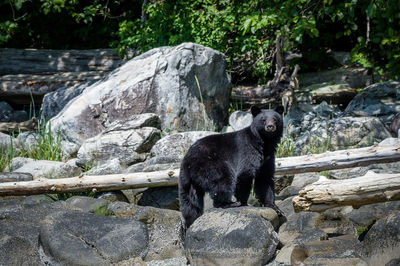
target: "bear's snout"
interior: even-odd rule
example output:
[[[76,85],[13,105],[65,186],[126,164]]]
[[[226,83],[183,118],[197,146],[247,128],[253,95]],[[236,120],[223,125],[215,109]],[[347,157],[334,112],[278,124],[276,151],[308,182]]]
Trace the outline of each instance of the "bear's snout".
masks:
[[[267,132],[274,132],[276,129],[276,125],[272,122],[267,122],[265,126],[266,133]]]

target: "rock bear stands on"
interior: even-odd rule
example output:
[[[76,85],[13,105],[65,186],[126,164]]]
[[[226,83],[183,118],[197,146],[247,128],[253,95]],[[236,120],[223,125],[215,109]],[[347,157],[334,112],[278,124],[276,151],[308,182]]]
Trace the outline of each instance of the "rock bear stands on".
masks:
[[[182,214],[187,228],[203,213],[204,197],[205,192],[209,192],[212,199],[214,207],[220,207],[224,208],[231,207],[246,206],[253,183],[256,196],[263,206],[270,207],[277,211],[278,215],[283,215],[274,202],[274,183],[273,179],[275,170],[275,150],[282,136],[283,124],[281,115],[272,110],[263,110],[253,106],[251,110],[253,120],[252,125],[237,132],[208,136],[199,140],[192,145],[182,161],[179,180],[179,194]],[[234,194],[237,202],[231,201]]]

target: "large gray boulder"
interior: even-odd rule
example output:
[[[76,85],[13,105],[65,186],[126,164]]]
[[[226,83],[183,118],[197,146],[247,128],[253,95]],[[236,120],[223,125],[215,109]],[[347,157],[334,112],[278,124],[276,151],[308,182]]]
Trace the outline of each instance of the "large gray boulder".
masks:
[[[197,219],[186,232],[185,247],[186,255],[189,260],[191,265],[265,265],[273,256],[279,241],[276,233],[270,222],[254,213],[246,213],[235,208],[233,209],[214,209],[204,214]]]
[[[122,202],[114,202],[109,205],[108,210],[114,215],[120,218],[125,218],[131,220],[131,219],[145,223],[147,227],[149,237],[148,252],[144,259],[145,261],[158,260],[162,260],[179,257],[183,256],[182,243],[183,226],[180,212],[171,210],[162,209],[151,207],[142,207],[135,205]]]
[[[81,94],[85,88],[93,84],[97,79],[92,80],[76,84],[72,86],[64,86],[60,88],[55,91],[50,92],[44,95],[41,109],[43,117],[49,119],[55,116],[63,109],[66,104],[74,98]]]
[[[34,204],[28,199],[32,197],[27,197],[25,201],[18,201],[14,200],[0,201],[0,265],[44,265],[40,257],[38,244],[40,224],[48,214],[65,209],[65,207],[62,202],[56,203],[42,203]]]
[[[391,211],[393,212],[386,217],[377,221],[371,228],[366,235],[363,242],[364,246],[364,251],[368,261],[369,265],[384,265],[394,259],[398,259],[400,252],[400,211]]]
[[[144,258],[147,252],[148,238],[146,226],[141,222],[130,220],[92,214],[76,211],[61,211],[50,214],[46,218],[40,229],[40,243],[42,244],[45,254],[61,265],[108,265],[137,257]]]
[[[307,154],[307,149],[311,149],[311,152],[315,153],[319,148],[321,153],[325,151],[321,147],[330,148],[336,150],[369,146],[375,143],[391,137],[391,134],[379,118],[367,116],[365,117],[354,117],[348,116],[346,117],[340,117],[328,120],[318,120],[311,124],[308,130],[302,131],[305,132],[297,138],[295,142],[296,152],[298,153],[302,152]]]
[[[84,140],[95,136],[104,130],[107,125],[117,120],[123,121],[130,120],[132,115],[150,112],[158,114],[162,122],[162,129],[177,130],[191,130],[214,127],[218,129],[222,128],[226,119],[231,89],[231,84],[225,68],[225,58],[223,54],[203,46],[191,43],[184,43],[175,47],[163,47],[154,49],[134,58],[114,71],[102,81],[86,88],[83,93],[67,104],[63,110],[50,121],[54,131],[59,131],[65,140],[80,145]],[[196,77],[199,83],[198,88]]]
[[[350,102],[345,111],[345,112],[362,111],[372,116],[379,117],[388,127],[391,123],[393,118],[396,113],[400,112],[400,82],[392,81],[394,82],[386,82],[374,84],[367,87],[362,91]]]

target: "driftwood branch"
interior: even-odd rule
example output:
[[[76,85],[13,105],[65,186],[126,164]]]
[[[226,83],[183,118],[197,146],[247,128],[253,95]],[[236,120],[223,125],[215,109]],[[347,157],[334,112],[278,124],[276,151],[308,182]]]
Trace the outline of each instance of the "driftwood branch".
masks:
[[[293,157],[280,158],[276,160],[277,168],[275,173],[276,175],[291,174],[295,174],[309,172],[316,172],[336,169],[340,169],[353,167],[364,166],[377,163],[387,163],[400,161],[400,140],[395,143],[391,143],[387,145],[378,144],[378,145],[368,147],[355,149],[342,150],[331,152],[327,152],[320,154],[315,154]]]
[[[23,195],[31,195],[49,193],[55,194],[60,193],[89,192],[97,192],[115,190],[120,190],[136,188],[163,186],[171,186],[177,184],[179,172],[166,170],[164,171],[123,174],[92,176],[81,176],[69,178],[55,179],[40,178],[32,181],[10,182],[0,183],[0,196]]]
[[[356,208],[364,205],[381,202],[400,200],[400,174],[377,174],[373,172],[368,172],[365,176],[344,180],[328,180],[321,182],[317,182],[307,186],[298,193],[300,194],[292,199],[295,211],[308,211],[321,212],[331,208],[343,206],[352,206]]]
[[[50,193],[81,192],[97,191],[120,190],[135,188],[163,186],[173,186],[177,184],[179,173],[179,169],[167,171],[147,172],[125,174],[121,174],[97,176],[83,176],[70,178],[56,179],[50,179],[42,178],[32,181],[12,182],[0,183],[0,196],[15,195],[24,195]],[[280,158],[275,161],[277,165],[275,174],[278,175],[320,171],[334,169],[367,165],[377,163],[384,163],[400,161],[400,142],[387,146],[378,145],[365,148],[323,153],[323,154],[294,157]]]
[[[37,128],[37,121],[35,117],[34,117],[30,119],[30,120],[18,123],[19,122],[0,122],[0,132],[6,132],[10,133],[22,131],[29,131],[36,130]]]

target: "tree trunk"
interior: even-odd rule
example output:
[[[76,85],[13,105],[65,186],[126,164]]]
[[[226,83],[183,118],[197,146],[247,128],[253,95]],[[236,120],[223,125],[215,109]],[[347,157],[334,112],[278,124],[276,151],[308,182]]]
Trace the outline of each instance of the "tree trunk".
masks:
[[[377,174],[371,171],[364,176],[356,178],[344,180],[328,180],[321,182],[317,182],[307,186],[299,192],[299,195],[293,198],[293,204],[296,212],[303,211],[308,211],[321,212],[331,208],[343,206],[352,206],[356,208],[364,205],[381,202],[400,200],[400,174]]]
[[[176,169],[168,171],[146,172],[126,174],[121,174],[97,176],[83,176],[70,178],[56,179],[50,179],[42,178],[33,181],[13,182],[0,183],[0,196],[15,195],[24,195],[50,193],[81,192],[116,190],[121,190],[135,188],[163,186],[172,186],[177,185],[179,173],[179,169]],[[384,163],[400,161],[400,141],[387,145],[380,145],[364,148],[338,151],[295,157],[280,158],[276,160],[276,175],[291,174],[319,171],[366,165],[377,163]]]

